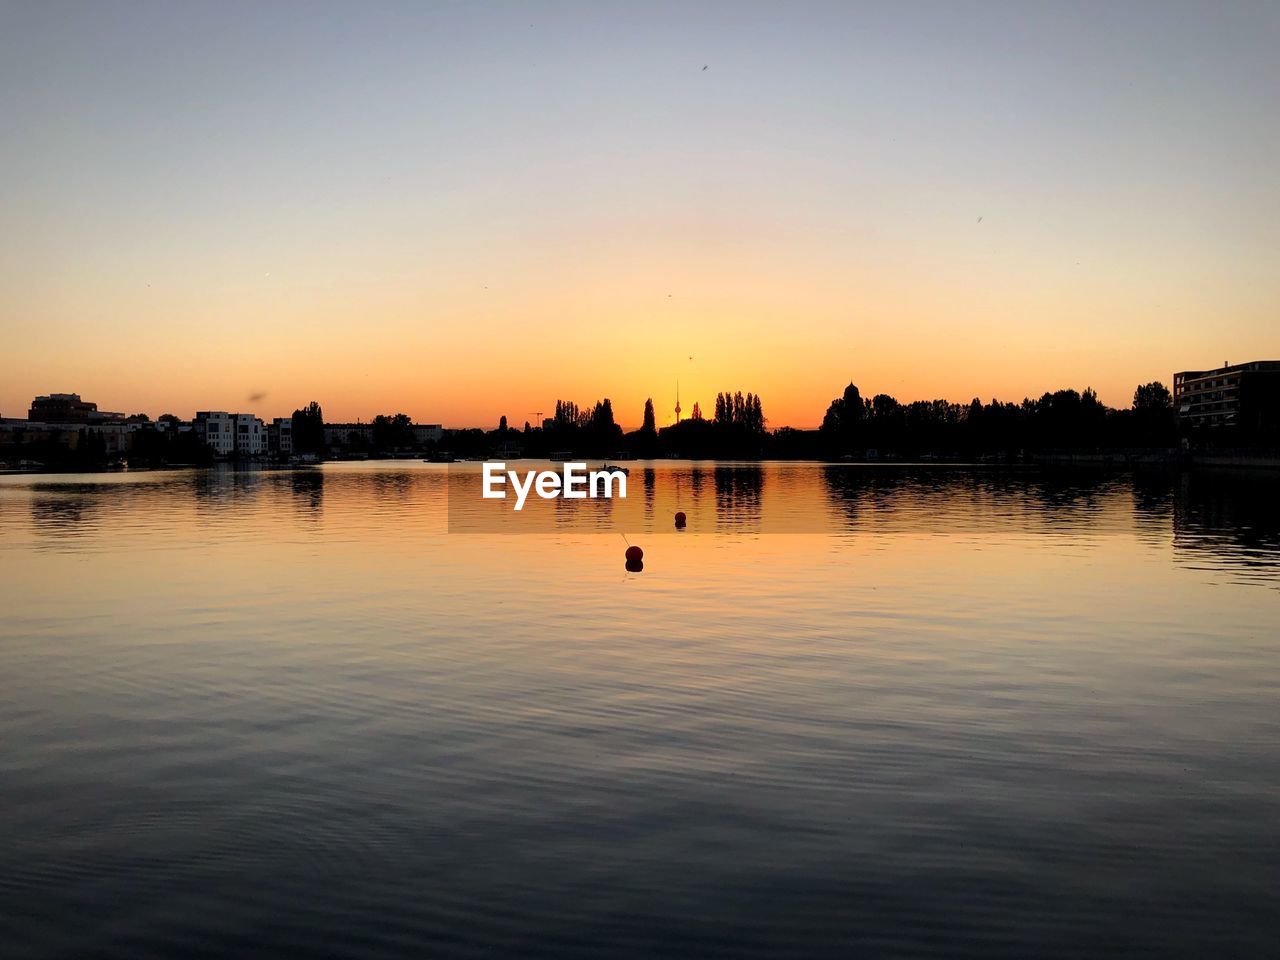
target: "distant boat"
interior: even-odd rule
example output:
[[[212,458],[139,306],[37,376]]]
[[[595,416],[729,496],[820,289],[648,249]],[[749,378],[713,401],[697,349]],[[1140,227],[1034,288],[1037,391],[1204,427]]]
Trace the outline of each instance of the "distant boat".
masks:
[[[548,458],[551,462],[566,462],[572,459],[573,455],[571,451],[553,451],[549,453]]]
[[[622,466],[605,463],[601,466],[600,471],[607,472],[620,473],[624,475],[629,475],[629,470]]]

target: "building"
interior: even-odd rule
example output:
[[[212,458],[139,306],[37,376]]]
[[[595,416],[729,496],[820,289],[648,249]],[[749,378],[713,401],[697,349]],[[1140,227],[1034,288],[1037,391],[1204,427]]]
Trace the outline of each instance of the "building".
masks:
[[[412,428],[415,439],[419,444],[430,443],[438,443],[443,439],[444,431],[441,424],[415,424]]]
[[[1253,361],[1234,365],[1226,364],[1213,370],[1185,371],[1174,374],[1174,403],[1180,427],[1187,433],[1234,428],[1231,432],[1255,437],[1280,431],[1280,361]]]
[[[219,411],[202,411],[195,414],[194,427],[201,439],[219,456],[261,457],[266,455],[268,449],[267,426],[261,419],[251,414],[236,414]]]
[[[371,447],[374,442],[374,423],[357,422],[355,423],[324,423],[323,428],[325,445],[329,447],[349,447],[357,449]],[[444,438],[444,430],[442,424],[411,424],[410,429],[414,438],[414,443],[420,446],[430,443],[438,443]]]
[[[213,450],[214,454],[220,456],[230,456],[235,450],[234,432],[233,428],[234,420],[230,413],[215,411],[200,411],[195,414],[193,425],[200,439]]]
[[[333,446],[370,444],[372,437],[372,424],[364,423],[325,423],[323,429],[325,446]]]
[[[184,421],[171,414],[165,414],[158,418],[154,425],[157,429],[170,434],[177,434],[191,431],[194,424],[190,421]]]
[[[0,446],[57,442],[70,449],[77,449],[80,437],[80,429],[74,425],[54,425],[17,418],[2,418],[0,422]]]
[[[288,458],[293,454],[292,431],[292,418],[285,417],[283,418],[274,418],[268,426],[268,449],[272,455],[282,458]]]
[[[266,425],[264,421],[252,414],[235,414],[236,436],[235,441],[237,454],[255,457],[261,457],[266,456],[268,449],[268,434]]]
[[[122,413],[99,411],[96,403],[83,401],[77,393],[53,393],[45,396],[37,396],[33,400],[28,413],[28,419],[32,422],[66,424],[83,424],[126,419]]]
[[[86,441],[92,441],[91,450],[113,458],[124,456],[134,449],[139,435],[149,432],[171,436],[193,428],[191,424],[167,414],[154,423],[144,414],[124,414],[98,410],[95,403],[84,401],[77,393],[55,393],[33,398],[27,420],[0,419],[0,445],[29,445],[55,443],[72,450],[82,449]]]
[[[140,431],[154,429],[154,425],[148,422],[134,420],[125,422],[90,424],[85,429],[88,434],[101,437],[104,453],[111,455],[122,455],[132,449],[134,437]]]

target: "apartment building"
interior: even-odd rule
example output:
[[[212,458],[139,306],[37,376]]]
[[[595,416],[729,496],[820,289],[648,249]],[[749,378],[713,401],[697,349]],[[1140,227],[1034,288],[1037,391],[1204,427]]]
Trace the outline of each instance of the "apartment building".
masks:
[[[1232,428],[1251,434],[1280,429],[1280,361],[1253,361],[1206,370],[1174,373],[1174,404],[1180,426],[1191,431]]]
[[[292,431],[292,418],[285,417],[281,418],[274,418],[268,426],[268,450],[272,455],[284,458],[291,456],[293,452]]]
[[[266,456],[268,449],[268,437],[266,425],[261,419],[251,414],[231,413],[219,411],[200,411],[195,414],[194,426],[201,439],[219,456],[238,455],[248,457]]]

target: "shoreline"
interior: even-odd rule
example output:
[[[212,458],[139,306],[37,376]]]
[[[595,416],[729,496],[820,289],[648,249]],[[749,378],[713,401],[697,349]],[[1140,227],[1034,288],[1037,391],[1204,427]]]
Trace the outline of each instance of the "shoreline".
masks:
[[[1063,451],[1030,455],[1022,459],[923,458],[893,459],[772,458],[758,459],[716,457],[631,459],[610,461],[635,465],[655,464],[703,464],[740,467],[786,464],[805,464],[837,467],[878,468],[1000,469],[1017,470],[1044,468],[1081,468],[1125,471],[1141,469],[1182,470],[1213,469],[1239,469],[1247,471],[1280,471],[1280,455],[1241,452],[1193,453],[1154,451]],[[178,464],[144,465],[133,467],[80,465],[63,469],[35,468],[0,468],[0,476],[58,476],[86,474],[148,473],[187,470],[226,470],[252,472],[311,470],[327,464],[400,464],[424,462],[430,465],[447,467],[459,464],[497,462],[476,459],[436,462],[404,457],[338,458],[312,463],[287,463],[249,460]],[[504,462],[554,462],[538,457],[505,457]],[[578,459],[587,463],[602,458],[585,456]]]

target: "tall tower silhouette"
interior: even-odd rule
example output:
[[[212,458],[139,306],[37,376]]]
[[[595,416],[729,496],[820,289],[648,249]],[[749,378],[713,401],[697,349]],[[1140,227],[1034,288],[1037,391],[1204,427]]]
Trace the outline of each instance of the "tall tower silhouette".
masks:
[[[681,413],[682,411],[679,398],[679,384],[677,379],[676,390],[676,398],[675,413],[676,423],[680,422]]]

